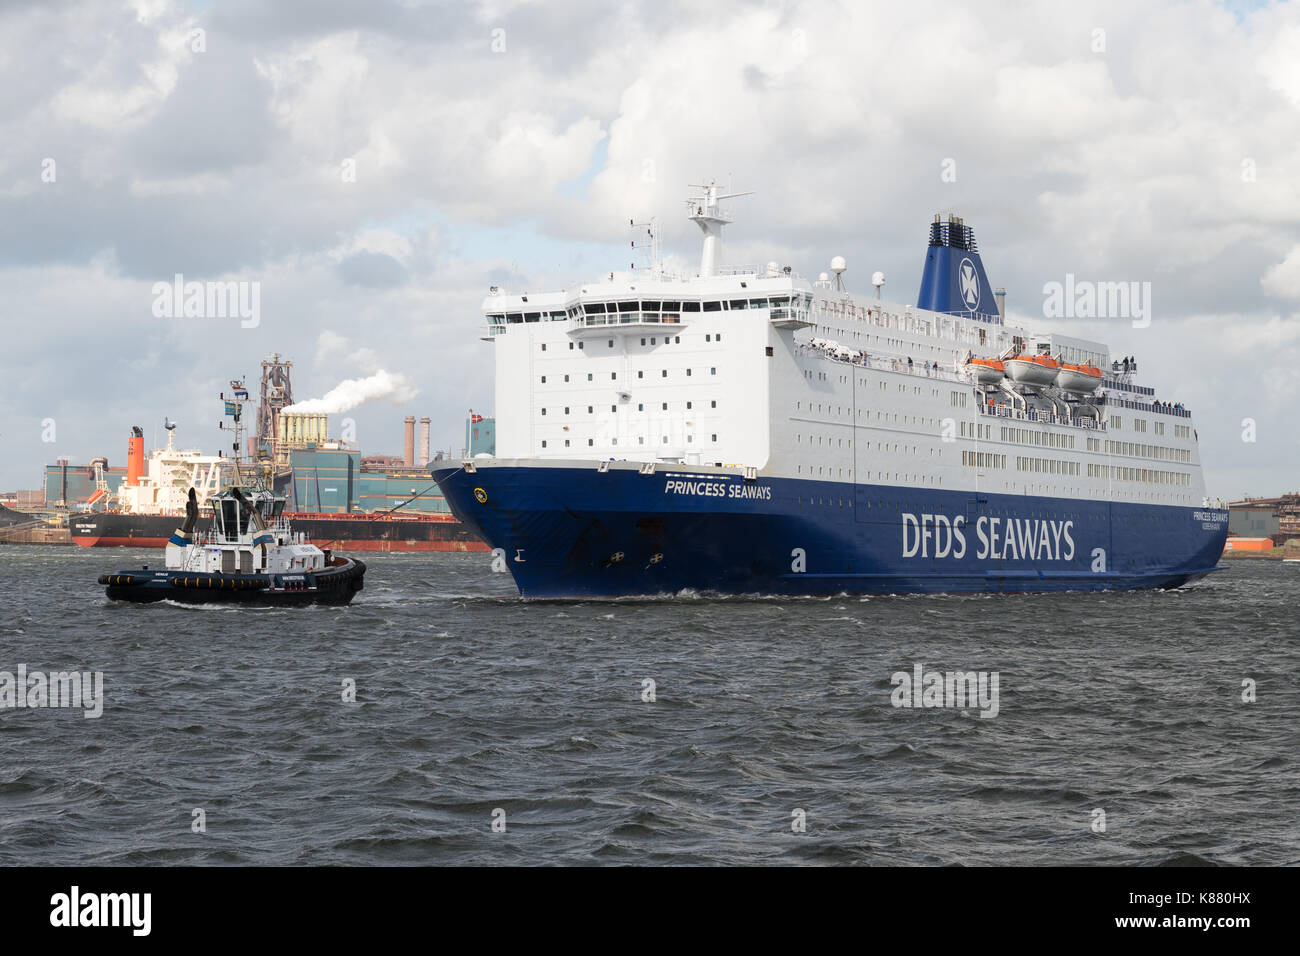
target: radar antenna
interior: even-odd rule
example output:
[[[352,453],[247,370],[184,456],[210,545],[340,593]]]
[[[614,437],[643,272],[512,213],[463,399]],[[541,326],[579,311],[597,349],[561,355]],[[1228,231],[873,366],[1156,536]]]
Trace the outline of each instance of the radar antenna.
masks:
[[[643,260],[644,266],[652,275],[657,274],[661,271],[660,264],[660,250],[656,218],[652,218],[642,223],[630,220],[629,228],[632,235],[631,246],[635,254]],[[637,261],[632,261],[631,266],[632,270],[637,269]]]

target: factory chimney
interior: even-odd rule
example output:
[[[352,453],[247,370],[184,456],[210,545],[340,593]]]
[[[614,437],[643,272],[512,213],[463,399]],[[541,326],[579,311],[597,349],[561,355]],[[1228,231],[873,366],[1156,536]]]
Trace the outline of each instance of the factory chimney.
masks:
[[[422,467],[430,461],[430,443],[431,419],[423,416],[420,420],[420,425],[419,460],[417,464]]]
[[[415,447],[415,442],[414,438],[415,430],[415,420],[414,416],[406,416],[404,420],[404,464],[409,467],[414,465]]]

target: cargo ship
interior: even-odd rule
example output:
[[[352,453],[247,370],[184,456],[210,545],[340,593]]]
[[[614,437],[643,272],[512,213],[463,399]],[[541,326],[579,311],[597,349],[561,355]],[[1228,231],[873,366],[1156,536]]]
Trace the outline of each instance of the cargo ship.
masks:
[[[1192,411],[1142,381],[1134,357],[1113,358],[1104,342],[1008,324],[1003,295],[989,284],[972,227],[953,214],[930,222],[919,291],[910,306],[883,298],[884,275],[873,274],[874,297],[845,290],[841,256],[813,281],[785,265],[725,266],[720,253],[727,195],[710,183],[688,201],[688,216],[704,233],[698,274],[670,276],[653,258],[647,271],[601,278],[554,293],[490,291],[481,306],[496,364],[496,455],[434,465],[431,471],[455,514],[502,554],[522,596],[541,598],[699,593],[807,595],[1086,591],[1178,587],[1216,571],[1227,533],[1229,511],[1206,493]]]
[[[274,356],[265,363],[258,435],[250,440],[243,461],[175,446],[175,423],[166,421],[167,444],[145,456],[143,430],[134,426],[129,438],[125,471],[109,469],[106,458],[95,458],[87,469],[72,468],[65,462],[46,467],[46,498],[69,507],[68,527],[73,543],[85,547],[164,547],[185,511],[188,491],[193,487],[200,509],[197,530],[206,534],[212,530],[208,499],[223,490],[256,472],[261,483],[290,502],[284,517],[321,548],[372,552],[487,551],[486,543],[453,515],[426,471],[416,465],[415,418],[405,417],[405,452],[402,458],[364,457],[349,443],[329,438],[329,415],[315,413],[294,414],[288,363]],[[239,434],[248,390],[233,381],[231,394],[220,396],[236,436],[233,448],[237,455],[245,446]],[[470,453],[491,447],[491,421],[471,414],[466,448]],[[429,418],[423,418],[419,455],[428,458]]]

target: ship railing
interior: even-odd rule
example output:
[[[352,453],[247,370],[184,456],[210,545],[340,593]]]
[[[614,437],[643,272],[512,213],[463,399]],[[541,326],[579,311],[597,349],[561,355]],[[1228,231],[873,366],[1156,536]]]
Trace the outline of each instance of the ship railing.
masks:
[[[1107,422],[1091,416],[1064,416],[1035,409],[1023,411],[1004,405],[987,406],[979,403],[976,407],[980,414],[992,417],[1025,422],[1060,425],[1100,431],[1107,431]]]
[[[808,344],[797,345],[797,351],[807,354],[813,354],[826,359],[860,367],[911,374],[918,377],[937,379],[965,385],[969,383],[963,375],[936,366],[932,363],[928,368],[925,363],[914,363],[909,367],[906,359],[893,358],[878,356],[841,346],[849,352],[857,355],[841,355],[834,349],[829,349]]]
[[[681,313],[629,312],[582,315],[569,320],[572,329],[635,324],[681,324]]]
[[[1108,400],[1108,405],[1157,414],[1163,414],[1178,417],[1191,417],[1190,411],[1185,408],[1177,408],[1171,405],[1162,404],[1158,407],[1148,403],[1134,402],[1112,396]]]

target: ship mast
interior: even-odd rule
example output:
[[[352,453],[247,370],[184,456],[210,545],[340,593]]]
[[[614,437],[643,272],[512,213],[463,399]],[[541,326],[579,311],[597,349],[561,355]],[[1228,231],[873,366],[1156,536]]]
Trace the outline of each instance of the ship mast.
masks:
[[[224,401],[224,417],[232,418],[232,423],[227,425],[224,420],[218,424],[220,429],[233,432],[233,459],[235,472],[236,486],[242,484],[241,462],[243,458],[244,428],[242,421],[242,407],[249,397],[244,379],[231,380],[232,398],[226,399],[223,392],[219,397]]]
[[[687,199],[687,203],[691,211],[688,218],[698,224],[704,234],[700,270],[700,277],[712,277],[721,256],[722,227],[733,221],[719,205],[720,201],[754,194],[753,191],[719,194],[717,183],[711,182],[707,184],[691,184],[690,188],[703,190],[704,196]]]

